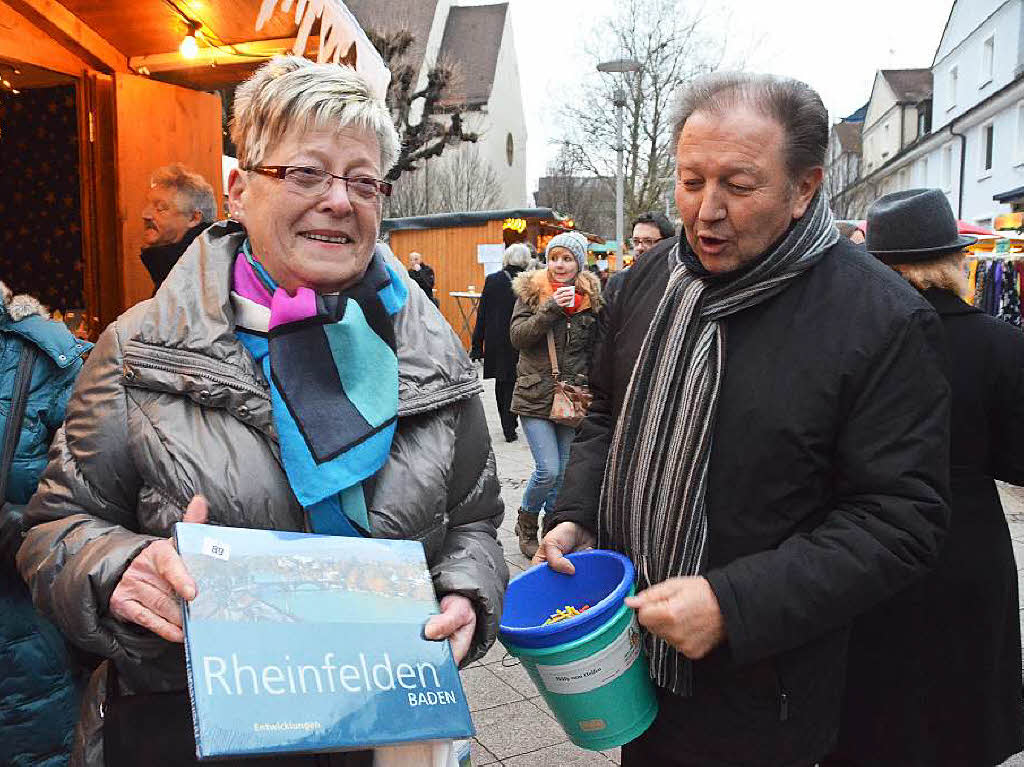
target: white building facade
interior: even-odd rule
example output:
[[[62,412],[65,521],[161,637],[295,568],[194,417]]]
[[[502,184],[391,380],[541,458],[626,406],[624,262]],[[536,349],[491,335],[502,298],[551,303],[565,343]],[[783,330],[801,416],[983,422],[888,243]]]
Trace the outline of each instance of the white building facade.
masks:
[[[869,149],[868,130],[866,126],[862,186],[866,204],[884,194],[915,187],[933,187],[943,189],[959,219],[990,227],[996,216],[1024,205],[1024,0],[955,0],[933,62],[930,126],[920,125],[916,137],[890,158],[882,157],[881,142]],[[884,93],[879,108],[884,108],[889,97]]]
[[[477,143],[446,148],[441,157],[421,162],[422,167],[430,166],[437,172],[457,154],[463,153],[475,163],[485,163],[494,172],[499,193],[494,208],[517,208],[527,205],[526,162],[527,129],[509,3],[481,4],[474,0],[348,0],[347,5],[363,25],[372,28],[407,30],[415,40],[409,55],[417,75],[416,91],[426,88],[429,74],[439,61],[456,73],[449,87],[450,98],[441,105],[460,111],[465,131],[478,133]],[[423,103],[414,104],[412,119],[417,120]]]

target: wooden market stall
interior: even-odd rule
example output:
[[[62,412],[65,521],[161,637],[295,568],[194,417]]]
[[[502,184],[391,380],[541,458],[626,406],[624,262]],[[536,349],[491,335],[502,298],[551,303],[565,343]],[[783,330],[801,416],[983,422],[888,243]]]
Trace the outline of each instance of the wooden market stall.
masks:
[[[282,12],[276,0],[239,0],[209,4],[161,0],[0,0],[0,154],[4,159],[4,182],[0,187],[0,278],[17,292],[32,292],[57,311],[75,310],[93,319],[93,335],[129,306],[152,295],[153,285],[139,257],[142,233],[141,212],[152,171],[163,165],[178,161],[203,175],[215,190],[223,190],[222,167],[225,122],[219,90],[239,83],[270,56],[295,50],[324,60],[356,62],[378,88],[387,86],[386,71],[342,1],[332,0],[304,5],[305,16]],[[331,16],[328,38],[318,39],[313,22]],[[188,57],[178,49],[190,35],[195,48]]]
[[[466,348],[470,347],[475,304],[489,269],[499,268],[504,248],[514,242],[525,242],[540,254],[552,236],[561,232],[573,230],[573,222],[549,208],[529,208],[438,214],[402,218],[384,219],[381,231],[389,236],[391,249],[407,267],[409,253],[418,251],[435,272],[435,294],[443,315],[460,336]],[[600,237],[585,234],[590,241],[603,242]]]

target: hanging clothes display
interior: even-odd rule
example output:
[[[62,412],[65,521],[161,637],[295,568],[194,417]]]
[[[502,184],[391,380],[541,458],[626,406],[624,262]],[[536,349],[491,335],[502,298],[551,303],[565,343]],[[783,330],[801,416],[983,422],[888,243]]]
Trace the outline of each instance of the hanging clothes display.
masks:
[[[970,259],[965,265],[965,276],[968,282],[967,300],[978,308],[1017,327],[1022,327],[1021,304],[1021,287],[1024,274],[1024,260],[1018,257],[1001,256]]]

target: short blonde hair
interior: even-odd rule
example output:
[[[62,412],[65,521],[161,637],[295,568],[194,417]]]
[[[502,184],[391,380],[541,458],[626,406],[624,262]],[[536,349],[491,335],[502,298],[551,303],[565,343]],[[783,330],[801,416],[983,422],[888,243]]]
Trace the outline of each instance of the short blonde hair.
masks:
[[[896,271],[916,288],[921,291],[934,288],[953,292],[962,297],[966,295],[967,283],[963,268],[965,256],[964,251],[955,251],[932,260],[902,264],[891,264],[891,268]]]
[[[335,64],[319,64],[297,56],[274,57],[237,88],[231,125],[231,138],[237,150],[239,166],[246,170],[262,162],[270,146],[294,131],[353,127],[367,130],[376,135],[380,149],[382,174],[386,175],[396,162],[400,147],[399,138],[387,106],[374,95],[369,82],[352,68]]]

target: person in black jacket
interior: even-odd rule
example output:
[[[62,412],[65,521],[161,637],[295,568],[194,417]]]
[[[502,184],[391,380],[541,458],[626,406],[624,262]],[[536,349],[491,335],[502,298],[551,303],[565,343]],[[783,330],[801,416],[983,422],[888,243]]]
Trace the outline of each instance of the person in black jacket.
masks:
[[[409,275],[412,279],[424,292],[435,305],[439,305],[434,293],[435,285],[435,274],[433,268],[423,262],[421,253],[413,251],[409,255],[408,259],[409,267],[408,266]]]
[[[510,322],[516,299],[512,286],[512,280],[529,265],[532,256],[526,244],[518,243],[508,247],[504,253],[502,269],[488,276],[485,281],[477,311],[475,327],[472,340],[472,359],[484,361],[483,378],[495,378],[495,397],[505,439],[509,443],[517,440],[518,417],[511,410],[519,352],[511,343],[509,335]]]
[[[933,308],[893,272],[838,235],[821,186],[828,131],[827,113],[818,95],[803,83],[765,75],[716,73],[690,83],[676,109],[676,198],[685,237],[661,243],[626,274],[601,323],[588,380],[595,400],[575,439],[556,509],[544,520],[545,535],[536,558],[565,573],[573,569],[563,554],[596,544],[626,553],[637,567],[637,596],[626,603],[637,610],[652,677],[659,690],[659,715],[647,732],[622,749],[622,765],[812,766],[828,753],[837,734],[850,626],[854,618],[919,578],[936,560],[949,515],[949,389],[941,324]]]
[[[864,767],[948,767],[997,765],[1024,748],[1024,727],[1017,571],[1009,532],[994,479],[1024,486],[1024,333],[964,302],[963,248],[977,239],[958,235],[955,217],[943,192],[933,189],[902,191],[880,198],[869,212],[867,249],[908,280],[939,313],[950,350],[953,398],[951,455],[952,513],[949,533],[935,569],[917,584],[858,619],[851,635],[849,671],[839,745],[830,764]]]
[[[183,254],[197,237],[215,220],[217,207],[212,186],[200,175],[189,170],[179,162],[157,169],[152,176],[146,204],[142,211],[143,229],[143,245],[140,256],[154,284],[154,295]]]

